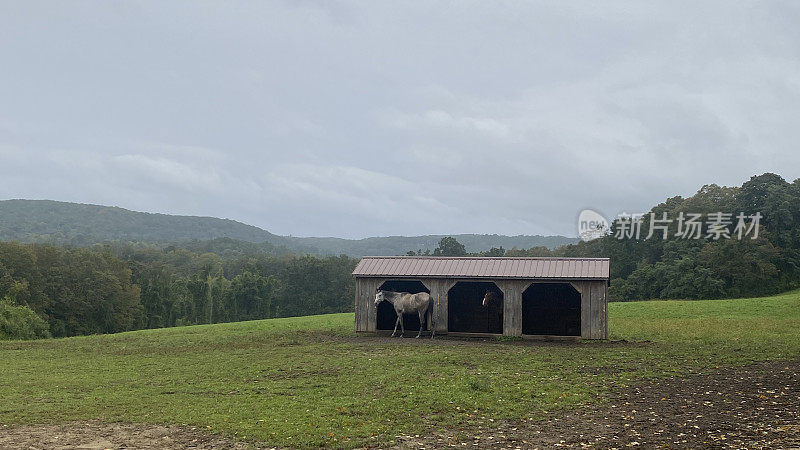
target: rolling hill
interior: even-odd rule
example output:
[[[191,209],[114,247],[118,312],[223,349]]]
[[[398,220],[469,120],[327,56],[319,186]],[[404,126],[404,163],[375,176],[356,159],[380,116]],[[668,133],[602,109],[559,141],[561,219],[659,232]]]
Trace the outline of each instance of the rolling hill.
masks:
[[[291,251],[318,254],[346,254],[350,256],[405,254],[408,250],[432,250],[444,235],[372,237],[356,240],[327,237],[301,237],[279,236],[257,227],[232,220],[209,217],[185,216],[138,212],[117,207],[42,200],[15,200],[0,201],[0,240],[8,240],[82,246],[111,241],[168,242],[203,241],[224,238],[285,248]],[[465,234],[454,236],[471,252],[485,251],[492,247],[523,248],[542,246],[552,248],[576,242],[576,238],[560,236],[512,236]]]

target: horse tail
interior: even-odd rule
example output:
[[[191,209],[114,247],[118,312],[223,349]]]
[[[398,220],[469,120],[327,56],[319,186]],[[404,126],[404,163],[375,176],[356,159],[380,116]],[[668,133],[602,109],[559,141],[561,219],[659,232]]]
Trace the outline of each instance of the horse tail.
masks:
[[[431,333],[431,337],[433,338],[435,334],[435,327],[433,310],[434,306],[434,302],[433,297],[429,295],[429,300],[428,307],[426,313],[427,317],[426,318],[426,322],[428,323],[428,327]]]

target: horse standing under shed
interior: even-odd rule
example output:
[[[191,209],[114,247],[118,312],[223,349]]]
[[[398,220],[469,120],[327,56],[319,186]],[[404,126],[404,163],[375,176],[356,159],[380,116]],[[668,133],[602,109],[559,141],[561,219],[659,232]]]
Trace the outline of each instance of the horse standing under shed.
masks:
[[[482,307],[487,308],[488,322],[487,326],[490,333],[503,333],[503,299],[501,295],[494,291],[490,290],[486,290],[482,303]]]
[[[486,290],[482,303],[482,306],[485,307],[502,302],[502,298],[496,293],[490,290]]]
[[[426,322],[425,318],[428,317],[427,324],[433,339],[435,332],[432,323],[432,318],[433,300],[429,293],[423,292],[413,294],[405,292],[396,292],[377,289],[375,300],[376,307],[381,301],[387,301],[392,304],[397,315],[397,321],[393,332],[391,336],[394,337],[396,333],[398,325],[401,327],[401,338],[404,334],[403,314],[417,313],[419,317],[420,327],[416,338],[419,338]]]

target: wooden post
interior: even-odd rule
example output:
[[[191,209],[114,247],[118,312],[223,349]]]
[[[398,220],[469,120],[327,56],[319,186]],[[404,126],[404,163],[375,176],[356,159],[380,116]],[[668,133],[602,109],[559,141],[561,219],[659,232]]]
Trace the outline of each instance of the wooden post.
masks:
[[[362,308],[360,304],[361,292],[363,285],[363,278],[355,278],[355,283],[354,302],[353,306],[354,310],[354,331],[356,332],[365,331],[364,320],[364,314]]]
[[[522,293],[529,283],[517,281],[498,281],[495,282],[503,292],[503,334],[509,336],[522,336]]]
[[[603,334],[605,339],[609,339],[608,332],[608,299],[609,301],[608,293],[609,283],[604,281],[603,283],[604,297],[605,298],[603,311],[604,325],[604,330]]]
[[[575,284],[580,284],[581,288],[580,292],[581,296],[581,310],[580,314],[581,328],[581,339],[590,339],[592,335],[591,320],[591,282],[582,281]]]
[[[373,332],[377,332],[377,309],[374,301],[376,290],[386,280],[382,278],[368,278],[369,282],[365,283],[361,298],[364,305],[366,320],[366,331]]]
[[[434,303],[433,311],[434,321],[434,328],[437,334],[446,334],[448,331],[448,291],[456,282],[448,279],[427,279],[425,282],[430,290],[430,294]]]
[[[606,291],[605,282],[599,281],[590,281],[591,289],[591,309],[590,320],[591,326],[590,339],[607,339],[606,310]]]

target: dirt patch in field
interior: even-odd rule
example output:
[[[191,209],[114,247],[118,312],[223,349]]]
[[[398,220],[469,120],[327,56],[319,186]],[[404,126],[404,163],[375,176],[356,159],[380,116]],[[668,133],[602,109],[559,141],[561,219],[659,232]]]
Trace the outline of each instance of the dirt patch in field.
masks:
[[[191,427],[121,424],[104,424],[96,422],[73,422],[68,424],[13,427],[0,427],[0,448],[39,449],[55,449],[59,450],[74,449],[96,450],[111,449],[211,449],[235,450],[255,448],[252,444],[238,442],[222,437],[213,435]]]
[[[400,436],[398,448],[462,447],[495,448],[710,448],[800,448],[800,361],[774,361],[759,363],[744,367],[719,370],[713,374],[656,380],[630,387],[614,388],[601,406],[588,406],[556,415],[545,421],[493,422],[489,420],[478,429],[452,430],[448,433],[424,437]]]
[[[342,336],[326,339],[330,340],[339,340],[350,343],[367,344],[423,345],[432,346],[479,346],[494,345],[534,347],[585,348],[597,348],[642,347],[652,345],[651,341],[644,341],[632,342],[624,340],[605,340],[589,341],[573,339],[507,339],[490,336],[486,337],[439,335],[432,339],[429,334],[415,339],[416,333],[408,331],[404,337],[392,337],[386,333],[351,336]]]

